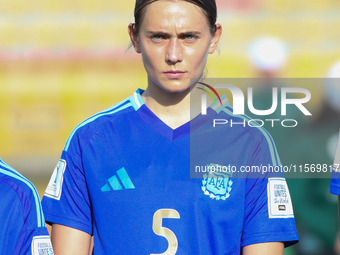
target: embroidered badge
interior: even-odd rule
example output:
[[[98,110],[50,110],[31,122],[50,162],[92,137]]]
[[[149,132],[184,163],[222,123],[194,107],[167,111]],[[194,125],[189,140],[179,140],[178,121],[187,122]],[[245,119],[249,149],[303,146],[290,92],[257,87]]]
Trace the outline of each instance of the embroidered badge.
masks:
[[[209,174],[207,174],[203,175],[202,185],[202,189],[205,195],[208,195],[210,198],[218,200],[226,200],[230,195],[232,188],[233,181],[231,180],[232,172],[221,172],[209,171]],[[224,168],[215,164],[211,164],[208,166],[214,166],[218,169]],[[211,168],[211,169],[215,169],[216,168]]]

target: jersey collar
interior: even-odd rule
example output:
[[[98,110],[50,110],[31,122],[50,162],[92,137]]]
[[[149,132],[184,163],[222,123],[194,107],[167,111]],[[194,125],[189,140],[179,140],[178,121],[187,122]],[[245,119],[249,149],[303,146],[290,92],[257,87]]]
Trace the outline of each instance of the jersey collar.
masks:
[[[222,101],[222,105],[216,105],[212,104],[207,110],[207,115],[199,115],[190,121],[175,129],[173,129],[167,125],[154,114],[145,104],[141,96],[144,90],[138,89],[131,98],[131,102],[137,113],[143,122],[147,124],[151,128],[159,134],[163,136],[172,141],[179,139],[189,134],[206,123],[210,121],[229,104],[227,99],[225,95],[221,96]]]

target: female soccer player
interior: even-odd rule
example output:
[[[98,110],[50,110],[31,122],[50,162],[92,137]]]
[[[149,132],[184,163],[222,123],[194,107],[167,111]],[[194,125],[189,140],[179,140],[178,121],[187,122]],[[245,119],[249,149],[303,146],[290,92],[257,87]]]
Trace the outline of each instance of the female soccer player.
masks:
[[[128,30],[134,49],[141,54],[148,79],[148,86],[145,91],[137,90],[132,96],[83,122],[71,133],[44,196],[43,203],[46,220],[52,225],[52,243],[56,254],[88,254],[92,235],[94,239],[94,254],[196,254],[279,254],[283,254],[284,245],[290,245],[298,239],[288,190],[284,178],[234,178],[230,172],[220,174],[210,173],[199,179],[190,179],[190,135],[194,132],[197,137],[204,137],[205,131],[212,129],[213,117],[237,121],[245,117],[232,115],[230,106],[225,99],[219,107],[207,108],[207,115],[190,114],[190,94],[197,93],[196,85],[202,78],[208,55],[215,51],[222,31],[221,25],[216,23],[216,5],[214,0],[136,0],[135,23],[129,25]],[[279,165],[280,162],[270,137],[265,130],[239,126],[231,129],[215,128],[222,136],[214,140],[224,146],[215,155],[213,146],[201,146],[200,153],[213,155],[210,167],[222,167],[231,164],[238,168],[242,166]],[[217,154],[222,155],[224,159],[218,160]]]

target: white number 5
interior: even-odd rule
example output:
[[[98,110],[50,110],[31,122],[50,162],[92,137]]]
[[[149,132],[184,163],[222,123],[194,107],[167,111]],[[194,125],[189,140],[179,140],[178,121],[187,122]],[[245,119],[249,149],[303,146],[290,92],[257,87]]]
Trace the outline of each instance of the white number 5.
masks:
[[[149,255],[175,255],[177,251],[178,247],[178,242],[176,236],[170,229],[163,227],[162,226],[162,219],[165,218],[170,218],[179,219],[180,217],[179,213],[176,210],[172,209],[159,209],[154,213],[153,220],[153,229],[154,233],[160,236],[162,236],[166,238],[168,242],[168,247],[167,249],[164,253],[156,254],[153,253]]]

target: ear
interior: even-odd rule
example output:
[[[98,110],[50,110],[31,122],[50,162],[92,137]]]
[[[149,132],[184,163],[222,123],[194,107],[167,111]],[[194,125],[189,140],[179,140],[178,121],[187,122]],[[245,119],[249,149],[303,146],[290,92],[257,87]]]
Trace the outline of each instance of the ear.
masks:
[[[131,42],[134,48],[137,53],[141,53],[140,46],[138,41],[138,37],[134,32],[135,28],[135,24],[134,23],[130,23],[128,27],[128,32],[130,36]]]
[[[214,52],[216,49],[218,45],[219,40],[222,33],[222,28],[221,24],[216,24],[216,31],[212,38],[211,43],[209,49],[209,54],[215,53]]]

